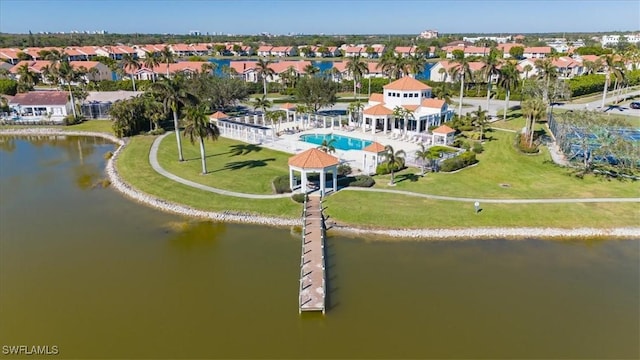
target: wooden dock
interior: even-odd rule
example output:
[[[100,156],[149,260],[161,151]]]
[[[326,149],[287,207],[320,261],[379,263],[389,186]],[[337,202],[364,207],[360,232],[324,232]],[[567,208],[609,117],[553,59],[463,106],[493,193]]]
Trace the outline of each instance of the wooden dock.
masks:
[[[308,311],[321,311],[325,314],[326,283],[325,268],[325,254],[324,250],[325,232],[324,220],[322,210],[322,204],[320,196],[314,196],[312,195],[307,197],[307,201],[304,201],[302,237],[302,247],[300,275],[299,304],[299,312]]]

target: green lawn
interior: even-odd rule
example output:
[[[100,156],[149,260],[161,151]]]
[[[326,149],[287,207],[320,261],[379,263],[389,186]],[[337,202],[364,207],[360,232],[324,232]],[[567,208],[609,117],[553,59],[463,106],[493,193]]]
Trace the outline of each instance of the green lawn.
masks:
[[[273,194],[272,183],[274,178],[288,174],[288,159],[292,155],[221,137],[216,142],[209,140],[205,142],[207,155],[206,159],[208,174],[202,175],[202,170],[199,145],[190,143],[187,139],[183,138],[183,148],[184,162],[178,162],[177,148],[175,136],[171,134],[163,139],[158,152],[158,159],[163,168],[170,172],[192,181],[218,188],[240,192],[256,194]]]
[[[417,168],[406,169],[395,176],[401,180],[394,189],[441,195],[478,198],[572,198],[595,197],[638,197],[640,193],[640,182],[610,180],[600,177],[590,176],[580,179],[570,174],[570,170],[558,166],[553,163],[546,148],[542,146],[540,155],[524,155],[516,151],[512,145],[515,134],[501,131],[494,131],[488,134],[493,140],[484,142],[485,151],[478,156],[479,162],[476,166],[465,169],[457,173],[430,173],[422,178],[411,177],[410,174],[420,173]],[[390,176],[376,176],[376,188],[390,188],[388,184]]]
[[[555,227],[562,228],[585,227],[596,227],[607,228],[623,226],[637,226],[640,221],[637,203],[568,204],[481,204],[482,211],[478,214],[474,213],[473,203],[454,202],[433,200],[395,194],[387,194],[367,192],[342,191],[328,197],[323,203],[327,207],[325,214],[330,216],[330,219],[344,225],[356,225],[373,228],[458,228],[481,227]]]
[[[123,178],[134,187],[148,194],[174,202],[184,204],[198,209],[210,211],[236,211],[288,218],[297,218],[301,211],[301,205],[288,198],[276,199],[254,200],[224,196],[196,189],[168,180],[154,171],[147,160],[150,147],[155,137],[149,136],[135,136],[129,143],[117,160],[117,168]]]
[[[640,220],[637,203],[575,204],[481,204],[483,211],[476,216],[470,203],[431,200],[402,195],[351,191],[341,191],[326,198],[327,216],[341,224],[386,228],[439,228],[545,226],[568,228],[582,226],[601,227],[636,226]],[[511,133],[493,132],[498,140],[487,143],[487,148],[496,154],[482,154],[480,165],[454,174],[430,174],[414,182],[407,180],[399,182],[395,189],[458,196],[487,198],[601,196],[638,196],[638,184],[629,182],[608,181],[593,177],[580,180],[570,175],[564,170],[543,161],[546,155],[532,156],[519,155],[509,146]],[[133,138],[118,160],[118,168],[122,176],[136,188],[155,196],[204,210],[253,212],[266,215],[293,218],[299,216],[302,207],[288,198],[271,200],[251,200],[218,195],[180,185],[166,179],[153,171],[148,162],[148,152],[154,137],[140,136]],[[176,159],[175,139],[169,135],[162,143],[163,165],[178,175],[198,182],[231,190],[250,192],[262,189],[269,193],[263,185],[269,182],[269,171],[283,171],[288,155],[264,149],[234,156],[229,152],[233,146],[244,144],[225,139],[208,146],[211,170],[223,168],[230,162],[250,162],[269,157],[276,158],[264,166],[218,171],[205,176],[199,175],[200,165],[197,148],[185,142],[185,157],[190,160],[180,164]],[[387,188],[388,176],[376,177],[377,187]],[[497,181],[510,183],[511,188],[501,188]],[[515,168],[523,174],[510,174]],[[418,173],[415,168],[403,173]]]
[[[78,124],[69,126],[57,125],[28,126],[22,125],[0,125],[0,130],[7,129],[16,129],[41,128],[54,128],[59,129],[63,131],[83,131],[100,132],[109,134],[113,135],[112,122],[108,120],[89,120]]]

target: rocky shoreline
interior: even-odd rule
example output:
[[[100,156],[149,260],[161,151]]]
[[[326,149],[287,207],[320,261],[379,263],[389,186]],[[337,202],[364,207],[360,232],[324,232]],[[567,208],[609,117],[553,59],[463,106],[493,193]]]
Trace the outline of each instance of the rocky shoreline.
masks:
[[[65,131],[49,128],[31,128],[27,129],[18,129],[0,130],[0,135],[30,136],[39,135],[86,136],[103,138],[119,145],[112,157],[108,159],[105,170],[112,187],[129,198],[156,209],[184,216],[228,222],[285,227],[302,225],[302,219],[289,219],[246,214],[229,211],[221,212],[202,211],[184,205],[171,202],[149,195],[130,186],[119,176],[115,163],[119,155],[126,145],[127,141],[111,135],[97,132],[77,131]],[[586,228],[565,229],[559,228],[472,228],[450,229],[368,229],[333,225],[330,230],[355,235],[374,235],[393,238],[414,239],[454,239],[521,238],[535,237],[550,238],[579,238],[604,237],[627,238],[640,238],[640,227],[610,228],[612,229]]]

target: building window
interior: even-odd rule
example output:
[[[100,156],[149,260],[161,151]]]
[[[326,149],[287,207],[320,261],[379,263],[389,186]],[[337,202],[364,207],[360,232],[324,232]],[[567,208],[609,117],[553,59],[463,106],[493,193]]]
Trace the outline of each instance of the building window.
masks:
[[[403,97],[406,98],[408,94],[406,92],[405,94],[404,92]]]

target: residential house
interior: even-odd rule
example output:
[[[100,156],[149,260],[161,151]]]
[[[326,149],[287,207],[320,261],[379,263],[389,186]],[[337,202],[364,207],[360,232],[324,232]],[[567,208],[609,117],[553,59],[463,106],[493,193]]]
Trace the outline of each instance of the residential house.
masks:
[[[138,52],[133,48],[128,46],[120,45],[114,45],[112,46],[107,46],[96,48],[95,52],[98,56],[102,56],[109,57],[115,60],[121,60],[125,54],[131,55],[132,57],[137,58]]]
[[[69,115],[72,111],[72,105],[69,100],[68,93],[64,91],[32,91],[30,92],[17,94],[10,100],[9,105],[12,112],[19,117],[18,120],[29,121],[48,120],[62,122],[65,116]]]
[[[267,45],[261,45],[263,46],[259,46],[257,50],[257,55],[263,57],[267,57],[272,55],[271,52],[271,48],[272,50],[273,46]]]
[[[417,48],[416,46],[396,46],[394,50],[396,56],[407,57],[412,56],[416,54]]]
[[[167,64],[163,63],[151,69],[144,66],[134,71],[130,69],[125,69],[126,74],[130,77],[133,77],[137,80],[152,80],[157,78],[160,76],[169,76],[181,73],[189,76],[196,73],[201,73],[204,66],[211,64],[205,61],[179,61],[181,62]]]
[[[297,47],[293,46],[276,46],[278,47],[273,47],[270,51],[271,56],[284,57],[286,57],[297,56],[298,52],[297,51]]]
[[[70,61],[69,63],[73,69],[84,68],[87,72],[84,76],[84,81],[89,81],[112,80],[112,71],[105,65],[96,61]],[[52,62],[48,60],[39,60],[35,61],[21,61],[9,70],[17,80],[20,77],[18,73],[20,67],[26,64],[30,70],[40,76],[43,83],[49,83],[49,80],[44,76],[45,69],[47,66],[51,66]]]
[[[362,129],[374,133],[378,131],[400,133],[406,134],[410,132],[415,134],[427,131],[430,127],[439,125],[444,121],[451,120],[454,111],[448,109],[448,105],[442,100],[431,98],[431,87],[411,77],[404,77],[384,86],[382,94],[371,94],[369,102],[363,111]],[[396,108],[402,108],[410,112],[412,116],[399,118],[393,115]]]
[[[533,59],[541,59],[546,57],[551,54],[551,47],[547,46],[542,46],[544,47],[525,47],[523,55],[524,58]]]
[[[447,60],[436,62],[436,64],[430,69],[430,80],[438,82],[448,82],[450,83],[459,81],[453,77],[453,72],[455,68],[460,67],[457,63]],[[469,62],[469,67],[471,72],[475,73],[481,70],[483,66],[483,62],[479,62]]]
[[[556,67],[559,77],[565,79],[580,75],[585,71],[581,62],[577,61],[567,56],[563,56],[552,60],[552,64]]]
[[[147,45],[135,45],[132,47],[136,50],[137,56],[139,59],[143,59],[146,57],[146,53],[155,54],[159,54],[162,50],[163,52],[165,44],[151,44]]]
[[[19,55],[17,54],[22,52],[22,50],[15,48],[0,48],[0,60],[2,60],[14,65],[18,63],[20,61],[18,56]]]
[[[426,30],[422,32],[417,36],[417,39],[434,39],[438,37],[438,31],[436,30]]]
[[[366,48],[362,46],[347,46],[343,48],[344,52],[344,56],[347,57],[365,56],[366,54]]]

